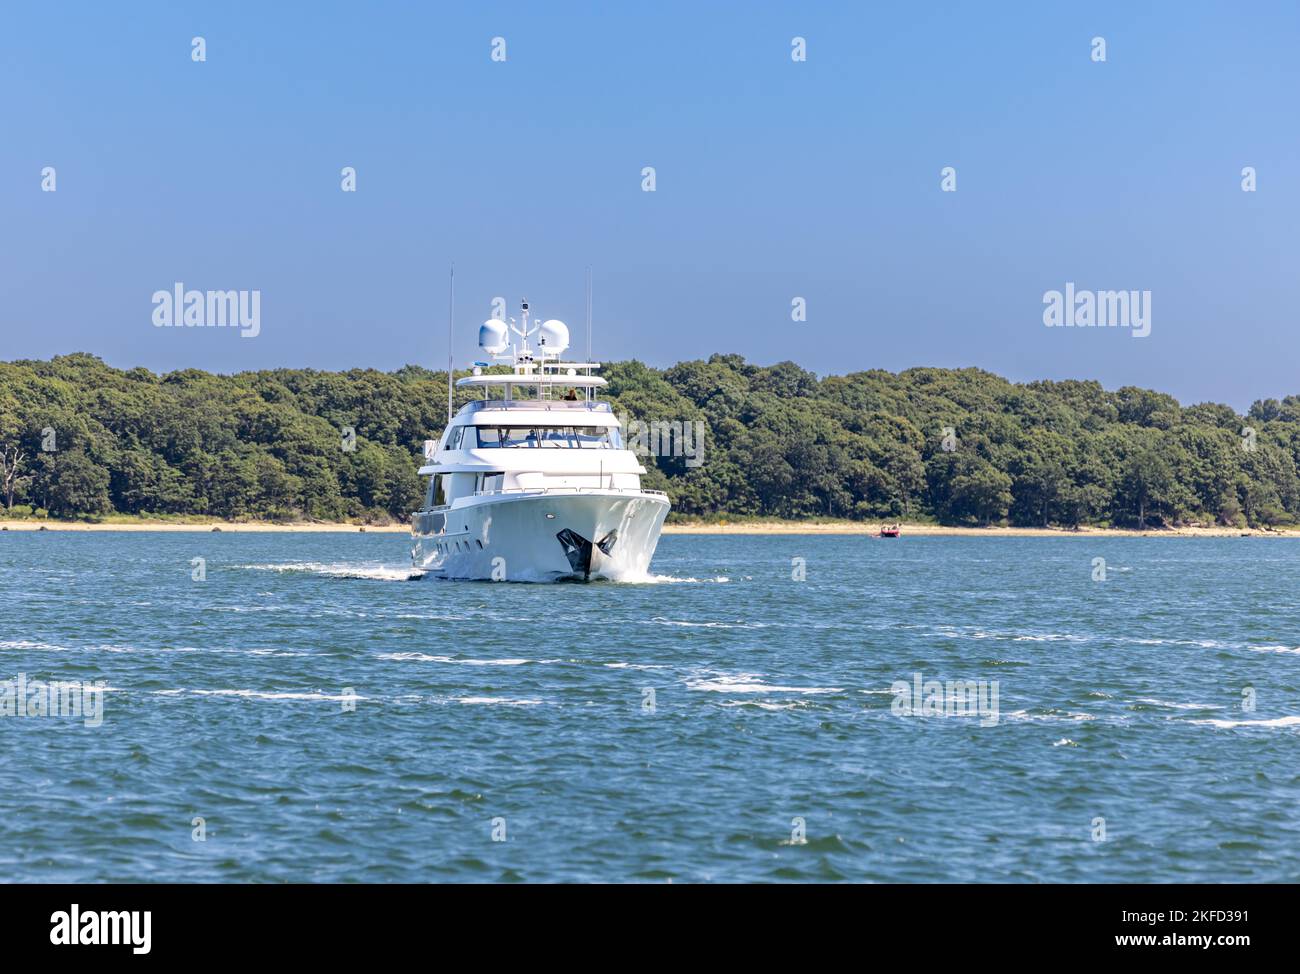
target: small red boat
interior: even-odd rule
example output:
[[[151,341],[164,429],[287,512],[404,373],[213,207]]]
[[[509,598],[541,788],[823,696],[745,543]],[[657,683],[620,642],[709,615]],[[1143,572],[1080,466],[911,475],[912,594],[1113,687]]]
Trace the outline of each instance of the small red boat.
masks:
[[[900,525],[882,525],[879,530],[879,537],[886,538],[896,538],[900,537]]]

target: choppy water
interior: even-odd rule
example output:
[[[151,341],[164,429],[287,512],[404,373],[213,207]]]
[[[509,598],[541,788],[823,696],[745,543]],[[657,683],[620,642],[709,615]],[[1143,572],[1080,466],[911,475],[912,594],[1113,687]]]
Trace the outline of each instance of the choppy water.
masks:
[[[409,581],[402,535],[0,534],[0,679],[106,681],[102,725],[71,717],[0,717],[0,879],[62,881],[554,881],[943,880],[976,881],[1221,881],[1300,880],[1300,542],[1258,539],[905,539],[669,536],[660,544],[656,584],[530,585]],[[999,719],[895,715],[890,685],[922,678],[999,681]],[[1108,560],[1109,581],[1092,581],[1095,557]],[[206,558],[206,581],[191,580],[193,557]],[[793,558],[806,558],[806,581],[793,581]],[[195,816],[205,819],[206,842],[193,841]],[[1245,687],[1254,688],[1256,709],[1242,709]]]

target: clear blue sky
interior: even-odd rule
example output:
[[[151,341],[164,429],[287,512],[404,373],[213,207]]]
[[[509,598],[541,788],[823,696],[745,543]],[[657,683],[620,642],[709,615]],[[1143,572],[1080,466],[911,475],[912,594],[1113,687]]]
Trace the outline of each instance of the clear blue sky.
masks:
[[[1188,402],[1212,399],[1245,408],[1254,398],[1300,392],[1297,350],[1300,199],[1300,3],[820,3],[5,4],[0,17],[0,360],[89,350],[117,366],[214,369],[439,365],[445,360],[446,265],[457,261],[457,364],[473,358],[476,327],[497,294],[582,327],[584,266],[594,266],[597,357],[667,364],[724,350],[764,363],[790,358],[822,374],[874,368],[977,365],[1017,380],[1076,377],[1159,388]],[[152,327],[150,295],[179,281],[197,289],[261,289],[261,335]],[[1070,281],[1089,289],[1151,289],[1152,334],[1044,328],[1042,295]],[[957,167],[958,192],[939,192],[941,167]],[[358,192],[340,192],[341,167],[357,167]],[[790,321],[791,297],[808,299],[808,323]],[[1241,167],[1257,168],[1259,191],[1240,191]],[[1107,39],[1107,63],[1089,60],[1091,37]],[[657,192],[641,192],[641,167],[657,167]],[[192,36],[206,37],[207,63],[190,60]],[[807,63],[789,58],[794,35],[807,37]],[[57,168],[57,192],[40,191],[42,167]],[[489,59],[492,37],[506,38],[507,62]]]

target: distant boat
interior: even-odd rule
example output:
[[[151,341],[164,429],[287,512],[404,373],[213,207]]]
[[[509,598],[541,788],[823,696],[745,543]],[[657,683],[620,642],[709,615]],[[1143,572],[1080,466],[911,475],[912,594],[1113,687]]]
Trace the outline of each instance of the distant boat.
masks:
[[[899,538],[901,527],[898,523],[893,525],[881,525],[878,536],[882,538]]]

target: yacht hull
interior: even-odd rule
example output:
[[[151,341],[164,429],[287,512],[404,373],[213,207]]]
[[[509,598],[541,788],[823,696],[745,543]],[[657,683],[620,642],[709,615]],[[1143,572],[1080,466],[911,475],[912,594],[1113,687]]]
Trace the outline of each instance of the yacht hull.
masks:
[[[434,576],[452,579],[539,582],[565,580],[635,580],[646,576],[670,505],[664,496],[639,492],[587,490],[569,493],[542,492],[474,498],[468,503],[447,508],[444,515],[417,514],[413,522],[412,557],[414,566]]]

